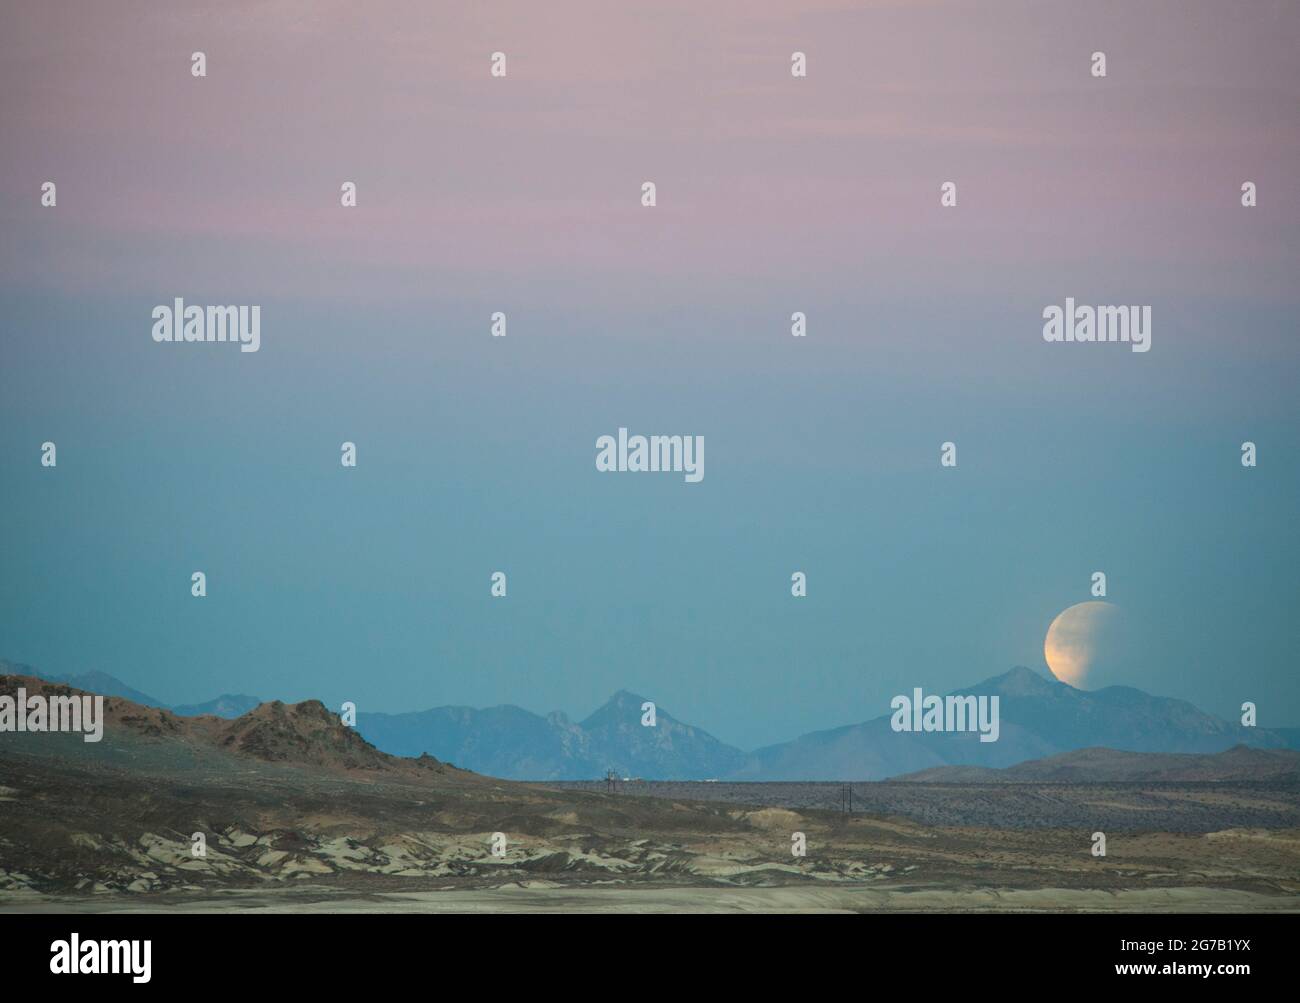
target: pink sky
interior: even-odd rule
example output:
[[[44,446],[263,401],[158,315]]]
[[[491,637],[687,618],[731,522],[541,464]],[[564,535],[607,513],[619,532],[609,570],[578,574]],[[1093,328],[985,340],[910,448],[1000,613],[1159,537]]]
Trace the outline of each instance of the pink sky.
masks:
[[[402,296],[433,288],[486,291],[502,283],[582,279],[614,295],[653,283],[659,296],[693,299],[755,283],[792,282],[827,296],[871,279],[887,289],[961,292],[1072,281],[1080,288],[1140,272],[1150,296],[1177,289],[1289,301],[1295,277],[1294,228],[1300,217],[1291,171],[1300,158],[1300,75],[1294,50],[1300,16],[1293,4],[1248,2],[1226,18],[1211,4],[1004,4],[924,3],[383,3],[313,3],[29,4],[7,18],[0,78],[6,95],[3,175],[4,271],[12,282],[59,290],[180,289],[197,274],[252,295]],[[1260,184],[1260,207],[1245,216],[1236,199],[1242,179]],[[36,193],[46,178],[59,182],[58,215],[39,209]],[[360,208],[346,212],[337,203],[342,180],[358,182]],[[939,209],[938,185],[958,182],[958,209]],[[790,77],[790,52],[808,53],[808,79]],[[207,52],[208,77],[189,76],[190,51]],[[659,207],[639,206],[641,181],[659,185]],[[1089,54],[1107,52],[1108,78],[1089,76]],[[489,54],[507,52],[508,77],[489,76]]]

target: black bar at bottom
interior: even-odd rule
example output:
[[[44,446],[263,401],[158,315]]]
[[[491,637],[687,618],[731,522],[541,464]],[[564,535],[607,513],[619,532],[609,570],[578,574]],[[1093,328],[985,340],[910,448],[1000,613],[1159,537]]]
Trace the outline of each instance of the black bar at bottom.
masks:
[[[918,992],[947,987],[972,989],[1045,978],[1062,987],[1142,980],[1171,980],[1182,989],[1195,982],[1231,992],[1233,986],[1294,983],[1298,914],[1222,915],[869,914],[854,916],[740,916],[564,914],[560,915],[210,914],[133,913],[77,915],[0,915],[0,951],[7,990],[35,983],[95,991],[115,984],[129,990],[304,990],[383,985],[396,978],[437,976],[440,992],[457,991],[533,988],[563,972],[583,980],[603,976],[653,985],[665,978],[772,989],[774,983],[810,979],[809,992],[833,970],[850,964],[854,981],[901,978]],[[98,965],[127,970],[116,974],[86,971]]]

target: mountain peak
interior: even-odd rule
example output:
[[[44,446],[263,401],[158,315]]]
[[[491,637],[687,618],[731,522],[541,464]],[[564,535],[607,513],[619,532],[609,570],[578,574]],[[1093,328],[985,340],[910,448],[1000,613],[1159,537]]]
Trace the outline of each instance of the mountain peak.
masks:
[[[262,702],[259,698],[243,694],[222,694],[221,696],[201,704],[177,705],[171,708],[174,713],[183,717],[210,715],[230,719],[236,718],[254,709]]]
[[[1056,692],[1063,684],[1053,676],[1035,670],[1024,666],[1016,666],[1001,675],[987,680],[981,685],[991,688],[1001,695],[1016,696],[1048,695]]]
[[[646,698],[625,689],[619,689],[605,702],[580,723],[580,727],[589,728],[604,723],[611,724],[625,720],[630,720],[632,716],[638,721],[642,713],[642,705],[647,702]],[[659,711],[657,716],[664,717],[663,712]]]
[[[614,693],[606,703],[606,706],[612,705],[619,706],[634,705],[639,709],[641,704],[647,702],[646,698],[625,689],[620,689]]]
[[[1053,682],[1062,682],[1047,664],[1044,663],[1031,670],[1046,679]],[[1023,668],[1023,666],[1018,666],[1015,668]]]
[[[284,761],[347,769],[388,769],[396,763],[394,757],[380,751],[368,742],[354,729],[347,726],[317,699],[289,705],[277,700],[261,704],[223,726],[219,746],[243,755],[268,761]]]

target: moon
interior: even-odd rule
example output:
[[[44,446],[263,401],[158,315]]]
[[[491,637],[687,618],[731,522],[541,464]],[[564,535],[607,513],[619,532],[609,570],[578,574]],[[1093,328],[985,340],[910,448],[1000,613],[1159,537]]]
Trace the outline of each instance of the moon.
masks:
[[[1120,617],[1118,606],[1102,601],[1086,601],[1067,608],[1051,622],[1044,641],[1044,656],[1051,671],[1059,680],[1077,688],[1082,688],[1090,673],[1099,662],[1108,661],[1115,652]]]

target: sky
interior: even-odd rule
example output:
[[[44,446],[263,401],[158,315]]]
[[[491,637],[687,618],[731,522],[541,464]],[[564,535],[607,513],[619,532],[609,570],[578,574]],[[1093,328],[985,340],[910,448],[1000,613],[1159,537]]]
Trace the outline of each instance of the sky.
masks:
[[[1300,726],[1295,614],[1300,601],[1300,414],[1298,410],[1300,7],[1285,3],[673,3],[52,3],[7,8],[0,66],[0,656],[52,673],[105,671],[170,704],[235,692],[385,711],[508,703],[583,717],[621,688],[747,749],[887,713],[893,694],[960,689],[1019,664],[1041,666],[1047,625],[1089,592],[1098,569],[1132,630],[1088,683],[1133,685],[1235,719],[1250,699],[1263,726]],[[261,306],[261,348],[153,342],[151,310],[174,300]],[[1042,310],[1066,301],[1152,306],[1152,348],[1044,342]],[[618,431],[704,436],[706,477],[597,472],[595,440]],[[356,469],[339,465],[341,442],[357,443]],[[790,337],[792,312],[807,313],[808,336]],[[807,53],[807,78],[790,76],[792,52]],[[508,596],[490,596],[492,572],[508,574]],[[792,572],[808,575],[808,597],[791,597]],[[357,207],[340,206],[342,182],[357,183]],[[507,337],[490,336],[492,312],[508,315]],[[957,206],[940,206],[942,182],[957,183]],[[194,570],[207,574],[207,597],[190,596]],[[191,52],[207,54],[207,76],[191,76]],[[1240,464],[1245,440],[1258,444],[1258,466]],[[57,467],[40,465],[44,441],[57,443]],[[40,205],[44,181],[57,182],[57,206]],[[957,467],[939,465],[945,441],[957,444]],[[1240,205],[1244,181],[1257,184],[1258,206]],[[1090,74],[1092,52],[1106,52],[1107,76]],[[656,182],[657,205],[641,206],[642,182]]]

